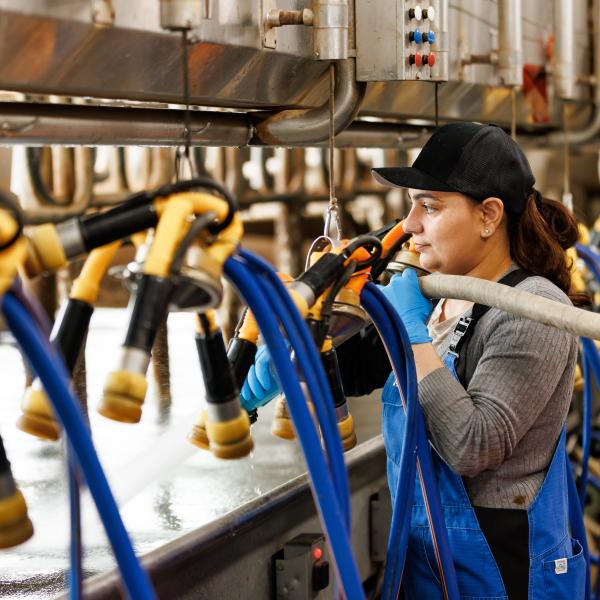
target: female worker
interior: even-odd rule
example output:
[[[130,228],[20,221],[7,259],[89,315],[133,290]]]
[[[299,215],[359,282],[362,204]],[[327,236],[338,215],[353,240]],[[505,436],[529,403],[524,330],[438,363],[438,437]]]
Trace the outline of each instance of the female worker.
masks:
[[[579,543],[569,535],[564,425],[571,398],[577,351],[577,339],[566,332],[501,311],[453,299],[441,299],[432,312],[431,302],[421,294],[414,269],[393,277],[383,291],[400,315],[411,339],[419,384],[419,400],[423,410],[434,455],[446,525],[462,598],[485,600],[582,599],[584,594],[587,565]],[[500,282],[569,305],[570,275],[564,250],[577,241],[576,220],[560,203],[545,199],[533,188],[535,181],[525,156],[516,143],[497,126],[455,122],[437,129],[411,167],[374,169],[377,180],[407,189],[413,205],[403,227],[411,234],[423,269],[447,274],[464,275]],[[385,352],[375,333],[369,328],[337,348],[346,395],[363,395],[383,385],[383,422],[390,489],[395,492],[403,416],[398,393]],[[417,482],[403,586],[406,598],[443,598],[435,553],[420,487]],[[275,384],[266,354],[261,354],[245,385],[243,395],[265,395]]]

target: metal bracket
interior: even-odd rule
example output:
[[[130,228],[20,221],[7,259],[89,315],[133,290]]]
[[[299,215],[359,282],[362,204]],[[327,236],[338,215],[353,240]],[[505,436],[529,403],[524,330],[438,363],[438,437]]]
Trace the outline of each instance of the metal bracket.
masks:
[[[115,11],[111,0],[93,0],[92,5],[92,20],[94,24],[107,27],[114,25],[115,19]]]
[[[269,22],[269,15],[277,10],[276,1],[278,0],[262,0],[261,5],[261,17],[262,15],[260,26],[262,30],[262,43],[264,48],[272,49],[276,49],[278,27],[271,26]]]
[[[370,553],[372,562],[385,562],[387,551],[387,546],[392,513],[391,498],[389,490],[387,486],[382,486],[378,492],[371,497],[370,502]]]

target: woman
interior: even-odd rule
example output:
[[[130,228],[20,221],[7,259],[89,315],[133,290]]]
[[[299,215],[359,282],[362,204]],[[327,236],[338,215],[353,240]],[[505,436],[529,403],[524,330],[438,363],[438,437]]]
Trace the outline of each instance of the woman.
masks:
[[[454,558],[461,597],[483,599],[582,599],[587,568],[579,543],[568,535],[567,470],[564,445],[564,425],[571,398],[577,351],[577,339],[568,333],[497,310],[451,299],[441,299],[432,314],[432,304],[421,293],[413,269],[393,277],[383,291],[403,319],[411,341],[419,382],[419,397],[432,444],[452,554]],[[564,250],[577,241],[576,221],[560,203],[543,199],[533,187],[535,181],[525,157],[516,143],[497,126],[458,122],[441,127],[426,144],[411,168],[374,169],[377,180],[408,189],[413,205],[403,227],[412,235],[424,269],[497,281],[569,305],[570,274]],[[367,329],[338,348],[338,356],[347,395],[365,394],[383,385],[384,427],[390,489],[395,490],[403,416],[398,394],[383,347],[372,330]],[[443,598],[421,490],[417,483],[403,584],[406,598]],[[259,360],[244,392],[264,393],[274,381]]]

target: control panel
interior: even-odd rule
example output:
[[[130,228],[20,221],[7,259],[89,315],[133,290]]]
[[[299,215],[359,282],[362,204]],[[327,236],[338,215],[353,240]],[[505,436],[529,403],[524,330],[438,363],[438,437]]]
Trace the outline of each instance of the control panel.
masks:
[[[448,0],[432,0],[419,3],[408,0],[362,0],[356,3],[356,43],[357,79],[361,81],[425,80],[436,81],[447,81],[448,74]]]

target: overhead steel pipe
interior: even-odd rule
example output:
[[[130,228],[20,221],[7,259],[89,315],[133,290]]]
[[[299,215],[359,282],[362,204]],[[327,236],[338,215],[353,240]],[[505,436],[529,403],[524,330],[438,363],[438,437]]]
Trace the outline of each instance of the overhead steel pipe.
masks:
[[[303,110],[287,110],[274,113],[254,113],[251,117],[255,124],[255,134],[250,144],[265,145],[280,145],[295,146],[321,142],[327,140],[329,131],[329,104],[327,100],[323,105],[315,109]],[[335,130],[336,134],[346,129],[352,122],[357,114],[364,95],[366,84],[356,82],[356,68],[354,58],[334,63],[335,73],[334,116]]]
[[[22,103],[0,103],[0,143],[11,145],[24,144],[31,146],[52,144],[97,146],[108,145],[125,146],[129,145],[146,146],[175,146],[183,144],[183,111],[174,110]],[[219,146],[240,147],[250,145],[263,145],[317,146],[326,144],[327,135],[317,130],[319,141],[310,137],[306,131],[300,136],[297,131],[292,141],[273,140],[272,144],[253,138],[254,128],[246,113],[192,111],[192,145],[197,146]],[[426,127],[414,125],[379,121],[357,121],[347,124],[350,119],[348,114],[344,118],[347,127],[336,135],[336,146],[341,148],[356,147],[401,148],[422,146],[429,134]]]

